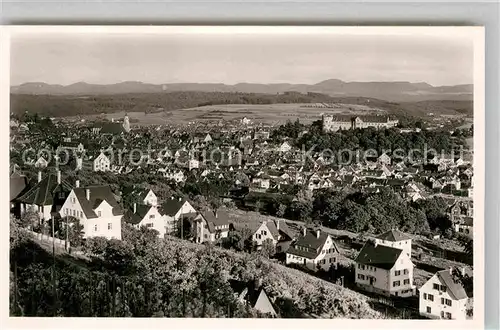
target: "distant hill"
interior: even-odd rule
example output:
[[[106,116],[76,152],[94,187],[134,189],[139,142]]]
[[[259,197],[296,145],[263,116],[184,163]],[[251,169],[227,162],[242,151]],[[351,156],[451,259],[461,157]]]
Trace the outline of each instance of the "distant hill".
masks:
[[[472,100],[473,85],[439,86],[435,87],[426,83],[394,82],[346,82],[336,79],[330,79],[312,85],[304,84],[289,84],[283,83],[275,84],[240,83],[233,85],[228,85],[220,83],[184,83],[154,84],[132,81],[103,85],[81,82],[65,86],[48,84],[41,82],[31,82],[11,87],[11,94],[52,95],[108,95],[134,93],[155,93],[178,92],[222,92],[257,93],[274,94],[287,92],[314,93],[320,93],[336,97],[369,97],[394,102],[410,102],[432,100]]]

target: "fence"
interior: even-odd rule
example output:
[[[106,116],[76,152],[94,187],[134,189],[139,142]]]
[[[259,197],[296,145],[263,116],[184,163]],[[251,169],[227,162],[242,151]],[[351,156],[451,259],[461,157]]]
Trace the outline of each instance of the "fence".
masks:
[[[51,244],[52,244],[53,241],[55,245],[62,248],[66,248],[66,242],[67,241],[56,238],[40,233],[39,233],[26,229],[22,229],[33,236],[33,237],[42,242],[47,242]],[[67,247],[69,250],[70,246],[70,242],[67,242]]]

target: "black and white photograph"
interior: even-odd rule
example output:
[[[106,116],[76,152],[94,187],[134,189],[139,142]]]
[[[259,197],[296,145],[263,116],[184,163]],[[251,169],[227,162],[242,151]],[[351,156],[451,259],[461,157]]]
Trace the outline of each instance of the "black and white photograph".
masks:
[[[483,317],[484,281],[484,51],[484,30],[479,27],[331,27],[170,26],[166,27],[102,26],[33,26],[12,28],[9,34],[8,110],[9,118],[10,239],[9,266],[9,318],[52,317],[115,318],[217,318],[330,319],[354,319],[439,321],[438,328],[460,323],[471,327]]]

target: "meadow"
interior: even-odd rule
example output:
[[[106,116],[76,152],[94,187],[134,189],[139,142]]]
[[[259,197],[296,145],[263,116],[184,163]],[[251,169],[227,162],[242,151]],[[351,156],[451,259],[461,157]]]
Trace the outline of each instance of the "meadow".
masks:
[[[182,109],[152,112],[127,112],[123,111],[104,114],[96,114],[65,117],[68,120],[75,120],[81,118],[88,120],[95,120],[99,118],[104,118],[108,120],[123,118],[127,113],[133,125],[154,125],[177,124],[185,124],[197,122],[211,122],[240,120],[246,117],[255,123],[260,123],[268,125],[282,124],[289,120],[295,120],[298,118],[303,124],[309,124],[314,121],[320,119],[322,113],[359,115],[377,113],[385,113],[385,111],[379,109],[356,105],[346,104],[339,104],[339,107],[333,108],[328,108],[314,107],[310,104],[297,104],[268,104],[264,105],[250,104],[241,104],[211,105]]]

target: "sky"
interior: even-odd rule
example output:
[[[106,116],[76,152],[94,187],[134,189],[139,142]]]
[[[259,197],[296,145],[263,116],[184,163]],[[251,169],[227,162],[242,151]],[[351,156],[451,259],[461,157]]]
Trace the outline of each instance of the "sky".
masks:
[[[78,82],[109,84],[126,81],[138,81],[157,84],[170,83],[218,83],[233,84],[241,82],[254,83],[297,83],[314,84],[327,79],[340,79],[346,81],[395,81],[426,82],[434,86],[466,84],[473,84],[473,45],[471,37],[438,35],[434,36],[414,34],[410,35],[279,35],[225,34],[211,35],[181,34],[149,35],[125,34],[121,35],[53,34],[33,35],[25,34],[13,36],[11,40],[11,86],[29,82],[41,82],[66,85]]]

